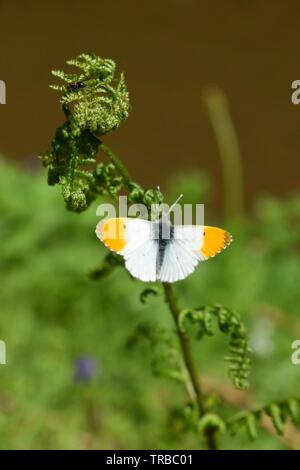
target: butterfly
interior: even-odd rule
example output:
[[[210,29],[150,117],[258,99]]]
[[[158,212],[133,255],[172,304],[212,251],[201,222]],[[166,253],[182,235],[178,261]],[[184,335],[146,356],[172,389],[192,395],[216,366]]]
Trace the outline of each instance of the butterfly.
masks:
[[[96,235],[106,247],[124,257],[125,266],[132,276],[142,281],[147,282],[161,281],[167,283],[172,283],[184,279],[192,273],[200,261],[204,261],[214,256],[231,243],[232,237],[230,233],[220,228],[208,226],[192,225],[173,225],[168,217],[169,212],[162,215],[161,219],[152,221],[138,218],[122,217],[111,218],[99,222],[96,227]]]

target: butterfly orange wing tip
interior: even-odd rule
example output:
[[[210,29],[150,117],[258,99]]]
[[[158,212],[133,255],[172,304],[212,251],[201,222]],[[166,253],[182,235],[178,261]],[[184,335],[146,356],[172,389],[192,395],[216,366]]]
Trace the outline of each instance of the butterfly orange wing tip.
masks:
[[[113,251],[117,252],[121,252],[127,243],[125,231],[125,221],[121,218],[114,218],[103,221],[99,222],[96,227],[96,232],[97,236],[102,242],[106,247]]]
[[[200,250],[205,259],[212,257],[219,253],[229,245],[232,241],[232,235],[228,232],[222,229],[214,227],[205,227],[203,236],[204,234],[203,244]]]

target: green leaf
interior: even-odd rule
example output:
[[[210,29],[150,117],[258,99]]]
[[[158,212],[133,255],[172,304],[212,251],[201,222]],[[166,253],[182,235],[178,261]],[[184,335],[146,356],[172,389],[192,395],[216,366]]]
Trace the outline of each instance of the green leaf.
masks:
[[[266,410],[267,414],[271,417],[273,424],[276,430],[279,435],[282,435],[284,431],[284,425],[282,417],[282,415],[280,407],[277,403],[272,403]]]
[[[299,402],[295,399],[289,399],[287,403],[288,410],[293,421],[297,426],[300,422],[300,417]]]
[[[257,432],[256,419],[254,414],[252,413],[250,413],[245,417],[246,427],[250,440],[255,440],[257,436]]]

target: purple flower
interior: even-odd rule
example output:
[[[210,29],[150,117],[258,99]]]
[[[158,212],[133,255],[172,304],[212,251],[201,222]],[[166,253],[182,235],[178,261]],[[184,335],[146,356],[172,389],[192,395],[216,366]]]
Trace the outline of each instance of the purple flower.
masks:
[[[89,382],[94,378],[97,376],[98,370],[98,365],[96,361],[96,360],[91,357],[86,355],[83,355],[76,358],[74,364],[74,378],[75,382]]]

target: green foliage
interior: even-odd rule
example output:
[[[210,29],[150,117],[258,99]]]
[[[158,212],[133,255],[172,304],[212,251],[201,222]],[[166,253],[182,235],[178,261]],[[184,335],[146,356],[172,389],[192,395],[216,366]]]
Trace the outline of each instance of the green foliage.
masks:
[[[1,296],[0,336],[7,344],[7,366],[1,366],[1,411],[0,428],[2,449],[82,449],[115,448],[199,449],[198,412],[182,389],[186,382],[183,369],[177,364],[184,380],[158,380],[150,374],[147,364],[152,364],[154,351],[149,340],[135,342],[135,347],[130,349],[123,344],[139,324],[148,323],[168,333],[175,327],[160,296],[149,296],[143,305],[138,298],[146,286],[139,282],[133,282],[123,269],[115,268],[97,284],[84,276],[93,266],[105,264],[106,251],[97,240],[91,228],[96,224],[93,207],[78,217],[65,211],[56,192],[45,185],[42,174],[24,173],[0,162],[1,249],[0,254]],[[182,305],[197,305],[200,296],[205,303],[211,299],[231,306],[240,312],[250,334],[254,365],[251,376],[252,391],[242,393],[245,397],[254,392],[258,411],[261,404],[282,403],[282,397],[294,396],[299,384],[299,367],[290,364],[291,343],[297,336],[300,307],[299,279],[300,273],[300,256],[296,240],[300,233],[298,225],[292,222],[300,217],[300,198],[296,197],[287,202],[269,198],[257,203],[256,214],[248,218],[244,228],[232,228],[235,240],[229,257],[221,256],[211,263],[204,263],[189,279],[176,286]],[[233,406],[220,399],[212,406],[213,396],[230,388],[220,359],[224,351],[224,336],[216,334],[207,341],[197,341],[191,338],[196,365],[201,372],[200,383],[213,378],[220,386],[207,397],[209,413],[217,415],[231,431],[230,417],[244,407],[238,399]],[[259,421],[255,426],[258,437],[254,442],[245,438],[246,418],[253,432],[253,417],[243,410],[244,418],[237,424],[235,437],[219,432],[219,444],[222,449],[282,449],[289,445],[260,430]],[[73,381],[73,362],[80,354],[89,354],[98,361],[101,373],[91,384],[78,384]],[[294,422],[298,422],[298,401],[287,400]],[[261,322],[265,309],[270,317],[267,327]],[[187,199],[191,196],[187,176],[185,183]],[[277,320],[277,309],[283,312],[283,322]],[[173,347],[178,350],[177,341],[172,333]],[[161,369],[170,368],[170,361],[165,362]],[[255,332],[259,329],[259,348]],[[214,215],[207,212],[210,221]],[[186,329],[190,320],[186,319]]]
[[[75,60],[67,63],[80,67],[83,71],[80,75],[67,74],[59,70],[53,73],[68,82],[69,86],[55,86],[54,88],[64,92],[61,101],[66,118],[66,122],[58,128],[49,150],[41,156],[43,164],[48,170],[48,185],[60,184],[67,210],[83,213],[97,196],[107,195],[115,199],[121,191],[127,190],[129,203],[144,203],[148,208],[153,204],[159,204],[164,200],[160,190],[144,189],[130,178],[128,171],[112,150],[100,141],[97,136],[104,134],[117,128],[127,117],[129,108],[128,95],[125,85],[123,75],[115,84],[114,73],[115,66],[112,61],[82,54]],[[97,164],[96,156],[101,150],[111,161],[110,163],[102,162]],[[72,84],[82,84],[79,89],[73,89]],[[109,96],[97,96],[103,92],[107,92]]]
[[[202,307],[195,309],[185,309],[180,312],[179,321],[180,328],[183,332],[187,332],[185,323],[188,320],[197,325],[197,336],[200,340],[204,335],[213,336],[212,317],[216,317],[219,330],[223,333],[229,335],[228,350],[229,354],[225,356],[225,360],[229,365],[229,373],[236,388],[245,390],[249,387],[248,378],[250,371],[250,350],[247,339],[245,326],[241,321],[239,315],[220,305]]]
[[[93,280],[99,280],[107,276],[112,272],[115,267],[124,265],[123,258],[113,252],[109,252],[105,257],[100,267],[98,267],[89,272],[89,277]]]
[[[226,426],[223,420],[216,414],[210,413],[206,413],[199,421],[198,425],[198,429],[201,435],[202,435],[208,430],[214,430],[218,432],[219,433],[225,433],[226,431]]]
[[[129,98],[123,74],[116,80],[115,75],[115,65],[113,61],[100,58],[94,55],[83,54],[67,63],[77,67],[82,71],[77,74],[71,74],[60,71],[53,71],[54,75],[66,81],[67,85],[53,86],[51,87],[62,92],[61,103],[67,121],[58,128],[49,150],[41,158],[45,167],[48,168],[48,181],[50,185],[60,184],[67,209],[77,212],[83,212],[98,195],[107,194],[115,198],[126,182],[127,175],[121,163],[117,159],[113,163],[96,165],[96,158],[101,146],[101,142],[97,137],[116,129],[127,119],[129,111]],[[110,151],[103,145],[102,151]]]
[[[113,62],[102,59],[95,56],[82,55],[68,63],[80,68],[81,74],[66,74],[59,70],[53,74],[66,81],[67,85],[53,87],[63,93],[61,103],[67,121],[58,130],[49,151],[42,157],[44,165],[48,168],[48,184],[60,184],[67,208],[73,211],[83,212],[97,196],[107,195],[116,199],[122,190],[127,192],[129,202],[143,202],[148,208],[153,204],[162,202],[163,196],[159,189],[145,189],[132,180],[123,162],[97,136],[101,136],[118,127],[128,116],[129,103],[123,75],[118,80],[114,78],[115,67]],[[228,347],[229,353],[224,359],[229,365],[229,373],[235,387],[242,390],[248,388],[248,377],[250,370],[249,348],[244,324],[235,313],[219,304],[193,309],[179,309],[172,289],[169,285],[163,284],[166,302],[175,322],[175,335],[168,330],[151,322],[142,322],[128,341],[127,345],[135,344],[137,338],[144,337],[150,341],[152,353],[152,367],[155,374],[165,376],[184,384],[193,409],[197,411],[194,425],[189,427],[202,436],[208,448],[215,448],[217,435],[226,433],[224,404],[219,407],[210,405],[214,401],[210,395],[204,397],[198,385],[198,379],[190,347],[191,336],[186,324],[188,320],[197,324],[198,339],[202,339],[204,335],[213,336],[212,319],[216,317],[219,330],[229,336]],[[280,402],[273,402],[265,410],[270,416],[277,431],[282,433],[286,407]],[[91,273],[93,279],[103,279],[122,263],[118,257],[107,255],[101,266]],[[250,436],[255,437],[257,419],[262,411],[244,415],[243,420]],[[150,287],[145,289],[140,296],[140,301],[144,305],[148,296],[159,294],[159,289]],[[101,150],[111,162],[97,163],[96,156]],[[298,414],[298,408],[293,401],[293,415]]]
[[[151,364],[153,373],[157,376],[169,378],[182,383],[186,382],[186,376],[183,363],[180,354],[176,338],[173,334],[171,334],[163,328],[159,327],[152,322],[145,322],[138,325],[132,336],[130,336],[126,345],[132,347],[136,342],[138,340],[143,338],[148,340],[151,348],[151,358],[152,356]]]
[[[99,136],[106,134],[116,129],[128,118],[130,106],[128,91],[125,82],[124,74],[122,73],[119,78],[115,78],[115,63],[111,60],[101,58],[95,55],[82,54],[72,60],[67,61],[67,64],[79,68],[81,72],[75,73],[69,73],[59,70],[52,71],[53,75],[65,81],[67,85],[51,85],[52,88],[63,93],[60,101],[69,116],[69,108],[71,105],[72,125],[82,130],[87,130]]]
[[[293,398],[283,401],[274,402],[268,405],[252,411],[246,412],[242,412],[228,420],[228,426],[231,433],[236,433],[241,427],[245,427],[249,437],[252,441],[257,438],[257,429],[261,422],[261,419],[264,414],[271,418],[274,428],[279,436],[284,434],[284,424],[290,418],[294,424],[298,426],[300,423],[300,399],[295,399]]]
[[[62,188],[62,192],[66,205],[67,209],[77,212],[81,212],[85,210],[89,204],[93,201],[96,196],[98,187],[97,182],[97,171],[90,171],[84,168],[96,163],[96,157],[100,143],[88,130],[82,131],[72,129],[74,128],[67,122],[58,129],[51,145],[51,149],[41,157],[43,162],[44,166],[48,168],[48,185],[60,184]]]

